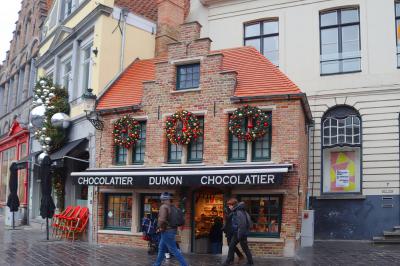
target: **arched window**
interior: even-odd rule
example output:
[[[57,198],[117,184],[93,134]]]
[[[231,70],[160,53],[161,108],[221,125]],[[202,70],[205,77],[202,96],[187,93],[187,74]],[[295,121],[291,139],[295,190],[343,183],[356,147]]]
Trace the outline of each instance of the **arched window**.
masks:
[[[354,108],[344,105],[340,105],[330,109],[323,115],[321,124],[322,156],[322,193],[360,193],[361,183],[361,156],[362,142],[361,138],[362,122],[360,115]]]

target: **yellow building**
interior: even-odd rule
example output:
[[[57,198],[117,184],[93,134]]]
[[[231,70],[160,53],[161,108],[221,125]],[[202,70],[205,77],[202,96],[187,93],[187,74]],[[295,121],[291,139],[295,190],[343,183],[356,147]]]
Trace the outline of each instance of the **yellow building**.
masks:
[[[72,184],[69,176],[69,172],[82,170],[90,166],[94,166],[95,150],[95,129],[86,118],[83,106],[82,96],[89,88],[97,95],[101,94],[107,87],[128,65],[135,58],[145,59],[154,57],[157,6],[151,2],[139,0],[54,0],[47,18],[42,27],[42,35],[38,60],[37,58],[38,77],[45,76],[51,77],[55,83],[68,88],[71,111],[71,125],[69,129],[68,142],[65,146],[51,155],[54,165],[62,169],[63,181],[65,185],[65,199],[56,199],[58,206],[78,205],[91,207],[91,199],[94,193],[86,186],[76,186]],[[30,218],[34,221],[39,221],[40,188],[34,177],[31,186],[31,195]],[[32,153],[41,149],[39,144],[34,140]]]

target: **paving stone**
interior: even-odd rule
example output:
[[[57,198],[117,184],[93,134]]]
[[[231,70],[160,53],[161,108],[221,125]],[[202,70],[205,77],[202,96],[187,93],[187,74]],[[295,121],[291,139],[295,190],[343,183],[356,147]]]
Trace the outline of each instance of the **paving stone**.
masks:
[[[26,227],[22,230],[8,230],[4,228],[4,223],[0,222],[0,266],[11,265],[35,265],[56,265],[61,266],[65,265],[84,266],[109,266],[121,265],[144,266],[151,265],[156,256],[148,256],[146,250],[122,246],[102,245],[91,244],[86,242],[76,241],[72,243],[68,241],[45,241],[45,232]],[[381,265],[385,266],[400,265],[400,245],[375,245],[369,242],[351,241],[315,241],[314,248],[302,248],[294,258],[255,258],[255,266],[275,266],[318,265],[325,266],[348,265],[352,266],[361,265]],[[184,254],[190,266],[216,266],[221,264],[226,256]],[[164,266],[175,266],[179,265],[174,259],[165,261]],[[234,266],[241,266],[237,262]],[[0,221],[5,219],[1,216]]]

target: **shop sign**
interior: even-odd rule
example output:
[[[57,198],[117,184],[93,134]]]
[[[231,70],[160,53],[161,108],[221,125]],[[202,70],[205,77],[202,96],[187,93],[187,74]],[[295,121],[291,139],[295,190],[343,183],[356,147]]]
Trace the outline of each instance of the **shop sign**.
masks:
[[[132,176],[80,176],[74,178],[75,183],[80,185],[109,186],[202,186],[200,185],[214,186],[229,185],[227,186],[248,185],[248,186],[255,185],[261,185],[265,186],[281,184],[282,182],[282,173],[268,173],[264,174],[260,173],[231,174],[205,175],[147,175],[143,175],[139,176],[138,175]]]

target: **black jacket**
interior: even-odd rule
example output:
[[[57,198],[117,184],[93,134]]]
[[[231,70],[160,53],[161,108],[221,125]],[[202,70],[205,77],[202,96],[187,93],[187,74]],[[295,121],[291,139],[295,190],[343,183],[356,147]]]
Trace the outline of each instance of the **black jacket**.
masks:
[[[249,214],[246,212],[245,207],[245,203],[241,202],[237,205],[236,205],[232,211],[231,222],[232,229],[231,230],[232,232],[237,234],[238,239],[242,239],[243,237],[247,237],[248,234],[252,223]]]

